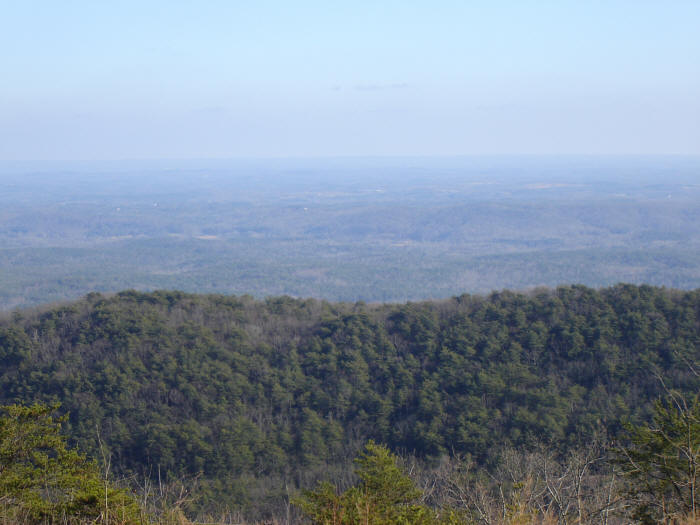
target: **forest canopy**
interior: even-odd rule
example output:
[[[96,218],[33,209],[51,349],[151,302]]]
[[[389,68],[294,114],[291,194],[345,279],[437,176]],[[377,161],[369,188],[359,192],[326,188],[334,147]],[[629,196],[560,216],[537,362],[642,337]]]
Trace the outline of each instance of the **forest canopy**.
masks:
[[[624,418],[636,424],[651,419],[655,400],[664,393],[659,377],[685,395],[698,392],[698,379],[690,366],[699,362],[700,291],[684,292],[646,286],[620,285],[599,290],[574,285],[522,294],[505,291],[485,296],[464,295],[443,301],[397,304],[335,303],[279,297],[259,301],[247,296],[196,295],[166,291],[147,293],[128,291],[107,297],[96,293],[70,304],[15,312],[0,322],[0,390],[3,404],[34,402],[60,403],[68,417],[64,425],[72,444],[98,458],[98,435],[116,473],[168,478],[198,475],[203,494],[216,494],[221,505],[244,507],[264,492],[268,498],[282,497],[288,483],[299,487],[341,471],[370,438],[394,450],[430,461],[455,453],[487,467],[508,447],[525,449],[543,444],[563,453],[603,434],[618,436]]]

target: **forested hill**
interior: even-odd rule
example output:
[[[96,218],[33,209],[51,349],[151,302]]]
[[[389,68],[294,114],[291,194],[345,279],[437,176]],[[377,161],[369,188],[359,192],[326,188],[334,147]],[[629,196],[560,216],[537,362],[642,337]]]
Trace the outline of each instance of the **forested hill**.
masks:
[[[118,470],[143,473],[159,469],[163,476],[201,473],[220,492],[235,486],[234,480],[288,475],[342,462],[371,437],[398,450],[432,458],[448,452],[470,454],[478,461],[487,461],[505,445],[528,446],[543,441],[560,448],[578,444],[603,431],[614,435],[622,418],[645,418],[662,388],[659,376],[670,386],[696,392],[699,384],[690,370],[700,362],[700,290],[684,292],[645,286],[618,285],[600,291],[574,285],[524,294],[502,292],[483,297],[465,295],[445,301],[381,305],[334,303],[278,297],[260,301],[247,296],[193,295],[177,292],[142,293],[127,291],[108,298],[95,293],[69,305],[13,313],[0,322],[0,390],[3,402],[58,401],[69,415],[67,431],[82,449],[97,455],[98,433]]]

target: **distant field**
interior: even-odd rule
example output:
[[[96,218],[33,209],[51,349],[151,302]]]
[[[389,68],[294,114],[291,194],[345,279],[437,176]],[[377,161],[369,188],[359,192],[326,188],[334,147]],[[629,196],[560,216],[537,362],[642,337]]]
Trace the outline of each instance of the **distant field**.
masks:
[[[620,282],[643,283],[689,289],[700,287],[700,159],[685,157],[577,158],[456,158],[452,159],[350,159],[203,163],[186,165],[0,165],[0,310],[74,298],[92,291],[173,288],[196,292],[248,293],[255,296],[288,294],[351,301],[397,301],[444,297],[462,293],[569,283],[603,286]]]

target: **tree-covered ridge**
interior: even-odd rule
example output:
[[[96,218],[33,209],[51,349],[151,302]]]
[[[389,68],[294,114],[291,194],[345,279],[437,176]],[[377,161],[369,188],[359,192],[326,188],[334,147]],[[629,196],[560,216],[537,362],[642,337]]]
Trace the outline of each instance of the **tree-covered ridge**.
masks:
[[[16,313],[0,323],[0,390],[3,404],[41,400],[61,403],[69,416],[66,429],[83,451],[95,451],[98,432],[118,470],[164,475],[203,474],[202,482],[240,503],[253,477],[298,480],[318,466],[340,465],[370,438],[402,451],[432,458],[448,452],[471,455],[477,462],[486,462],[505,446],[522,447],[544,440],[561,449],[583,442],[602,431],[617,434],[621,419],[646,420],[661,389],[657,374],[683,391],[697,392],[698,383],[690,368],[700,362],[700,291],[683,292],[645,286],[621,285],[601,290],[573,286],[522,294],[503,292],[486,297],[465,295],[444,301],[386,305],[331,303],[282,297],[259,301],[249,297],[191,295],[178,292],[124,292],[108,298],[95,293],[71,305]]]

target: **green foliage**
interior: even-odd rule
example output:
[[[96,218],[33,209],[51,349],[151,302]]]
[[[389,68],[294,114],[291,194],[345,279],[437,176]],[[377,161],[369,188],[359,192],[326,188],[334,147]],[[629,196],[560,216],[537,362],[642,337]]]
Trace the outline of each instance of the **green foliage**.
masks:
[[[653,421],[651,425],[625,425],[628,444],[619,450],[617,462],[631,482],[629,490],[634,506],[634,517],[644,523],[666,522],[683,517],[697,518],[700,514],[700,398],[697,394],[690,403],[672,391],[666,399],[657,401],[654,407]]]
[[[307,491],[296,503],[313,523],[321,525],[373,525],[449,523],[449,520],[439,520],[435,511],[419,503],[421,492],[397,464],[398,459],[385,447],[370,441],[355,462],[357,466],[358,483],[341,494],[337,494],[336,488],[329,482],[321,483],[315,491]]]
[[[273,503],[255,506],[253,492],[281,495],[274,505],[284,505],[284,494],[345,469],[361,443],[371,439],[430,461],[449,452],[471,457],[479,466],[487,465],[506,447],[527,448],[545,439],[562,454],[603,430],[615,437],[622,417],[648,421],[662,388],[648,372],[652,366],[687,395],[698,391],[698,378],[689,372],[687,364],[700,362],[697,328],[700,318],[700,291],[682,292],[644,286],[621,285],[599,291],[574,285],[524,294],[501,292],[484,297],[465,295],[444,301],[388,305],[346,304],[278,297],[260,301],[247,296],[208,296],[166,291],[147,293],[126,291],[109,298],[96,293],[69,305],[19,312],[0,321],[0,403],[20,403],[28,400],[59,401],[69,415],[64,424],[73,444],[93,457],[102,456],[96,445],[97,426],[115,474],[170,480],[198,475],[200,489],[215,506],[243,512],[249,520],[265,520]],[[194,499],[191,508],[205,504]]]
[[[21,523],[80,523],[89,521],[103,523],[142,523],[139,508],[134,499],[124,491],[113,487],[101,477],[95,464],[88,461],[75,451],[67,448],[64,437],[60,433],[61,419],[53,418],[52,413],[58,407],[35,404],[29,407],[17,405],[0,407],[4,414],[0,419],[0,513],[4,522],[11,521]]]

